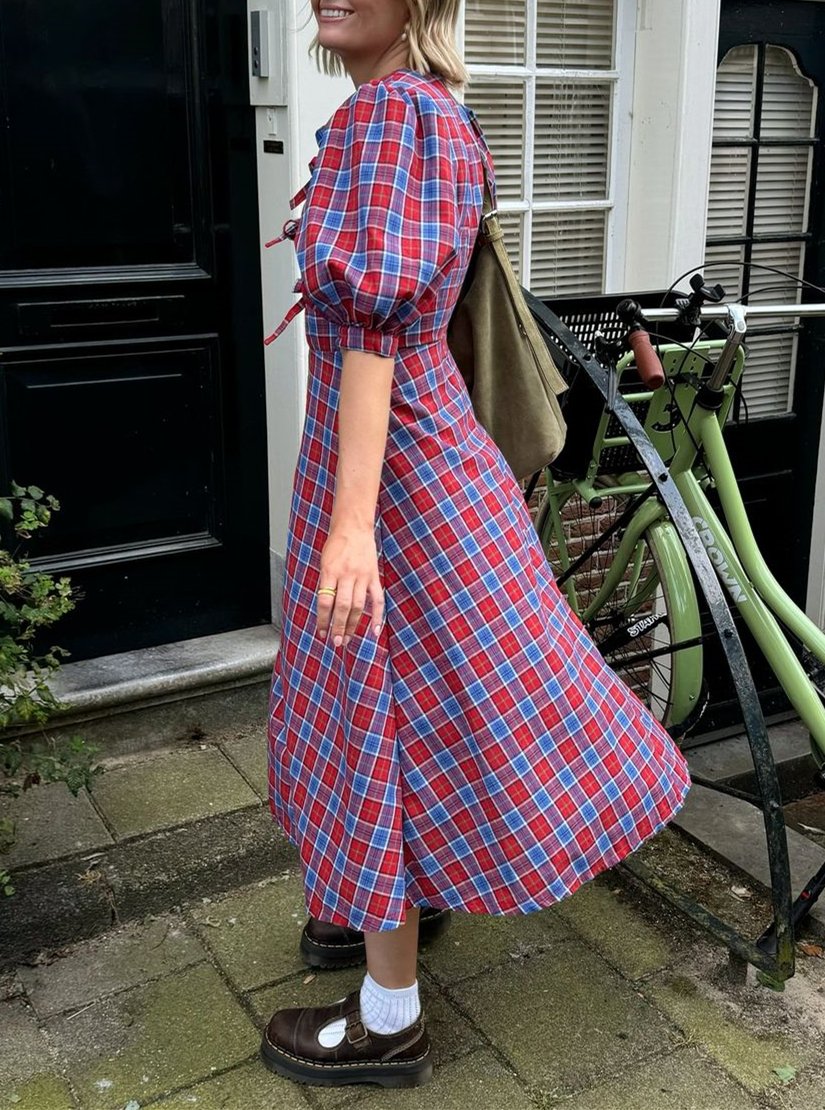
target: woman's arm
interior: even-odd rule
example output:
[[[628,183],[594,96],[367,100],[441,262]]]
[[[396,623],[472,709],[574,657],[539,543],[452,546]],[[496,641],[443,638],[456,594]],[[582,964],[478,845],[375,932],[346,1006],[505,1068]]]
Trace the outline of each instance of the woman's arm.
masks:
[[[331,624],[334,646],[348,642],[362,615],[367,594],[371,596],[373,631],[377,635],[383,619],[384,602],[375,543],[375,512],[387,438],[394,359],[359,350],[343,350],[338,415],[338,458],[335,481],[335,494],[329,534],[321,556],[320,586],[336,586],[337,595],[317,594],[317,619],[319,636],[325,637]]]

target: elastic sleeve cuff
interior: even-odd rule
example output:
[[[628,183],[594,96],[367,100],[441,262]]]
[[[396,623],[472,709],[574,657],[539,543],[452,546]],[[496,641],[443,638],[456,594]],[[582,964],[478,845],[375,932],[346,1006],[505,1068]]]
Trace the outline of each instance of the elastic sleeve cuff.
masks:
[[[398,351],[399,341],[397,336],[366,328],[356,325],[344,325],[339,328],[339,345],[341,349],[366,351],[385,357],[395,357]]]

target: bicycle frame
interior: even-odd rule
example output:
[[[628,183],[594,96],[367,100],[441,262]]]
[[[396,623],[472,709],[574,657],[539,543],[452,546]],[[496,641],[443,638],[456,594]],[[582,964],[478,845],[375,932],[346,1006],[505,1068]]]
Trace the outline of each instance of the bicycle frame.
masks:
[[[781,621],[820,661],[825,662],[825,635],[789,597],[765,564],[752,531],[715,412],[696,404],[686,424],[690,435],[685,436],[670,466],[670,473],[692,517],[722,584],[750,630],[789,699],[811,734],[812,752],[819,766],[825,765],[825,705],[810,681],[780,626]],[[694,470],[699,445],[702,449],[710,480],[718,495],[728,529],[714,511]]]

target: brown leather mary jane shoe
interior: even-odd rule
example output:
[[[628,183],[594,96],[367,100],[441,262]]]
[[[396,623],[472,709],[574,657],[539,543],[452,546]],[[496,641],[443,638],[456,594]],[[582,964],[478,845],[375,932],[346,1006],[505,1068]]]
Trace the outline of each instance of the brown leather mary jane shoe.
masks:
[[[398,1034],[382,1035],[371,1032],[363,1024],[360,1013],[360,988],[342,1000],[327,1006],[278,1010],[271,1018],[263,1034],[261,1053],[264,1064],[278,1074],[305,1084],[332,1086],[351,1084],[376,1084],[386,1087],[409,1087],[422,1085],[432,1077],[433,1067],[430,1041],[422,1017]],[[321,1030],[330,1023],[339,1019],[346,1021],[343,1039],[333,1047],[324,1047],[319,1037]]]
[[[334,969],[360,965],[366,960],[366,952],[363,933],[346,927],[322,922],[310,917],[303,930],[300,941],[300,950],[306,966],[318,969]],[[426,907],[421,912],[419,923],[419,944],[429,944],[448,927],[451,911]]]

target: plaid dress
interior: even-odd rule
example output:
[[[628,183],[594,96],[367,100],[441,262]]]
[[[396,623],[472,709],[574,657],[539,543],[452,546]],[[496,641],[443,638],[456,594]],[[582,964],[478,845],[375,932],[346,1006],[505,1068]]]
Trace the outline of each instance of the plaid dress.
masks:
[[[302,298],[287,316],[305,306],[310,359],[305,422],[294,480],[286,556],[281,643],[274,665],[268,721],[271,812],[299,852],[309,913],[328,922],[374,931],[398,927],[411,904],[491,914],[516,914],[549,906],[637,848],[675,815],[690,785],[686,762],[666,732],[606,664],[555,584],[516,480],[495,444],[475,419],[467,390],[446,346],[445,331],[468,265],[482,210],[484,158],[493,170],[489,149],[477,139],[466,110],[438,79],[401,70],[360,86],[317,134],[319,145],[300,220],[287,223],[282,236],[296,239]],[[387,611],[379,639],[372,634],[367,610],[346,649],[316,635],[316,589],[333,503],[337,450],[337,412],[342,347],[395,356],[388,434],[375,516],[375,540]]]

